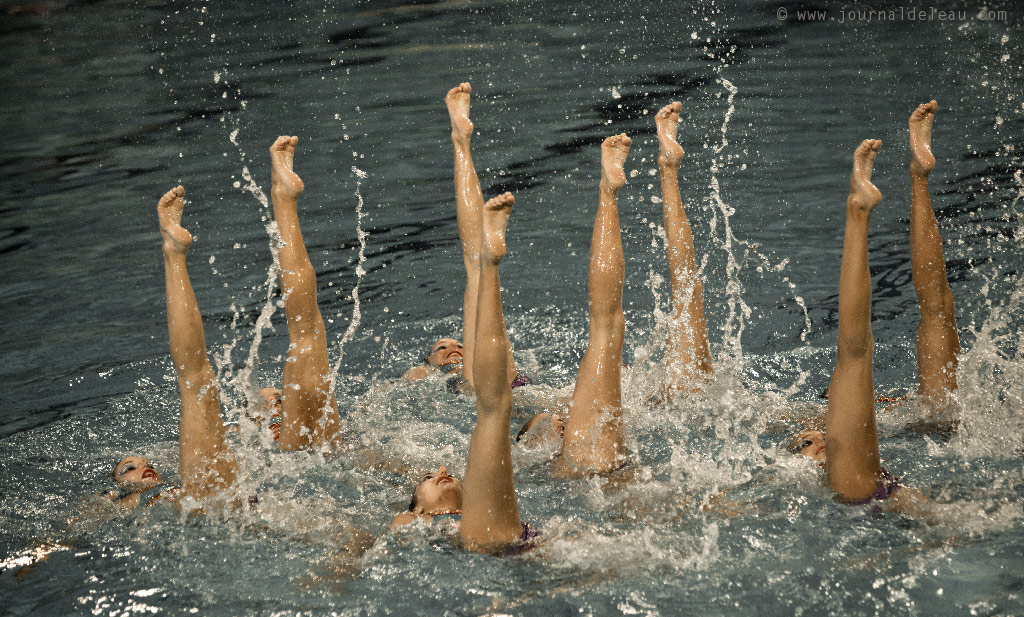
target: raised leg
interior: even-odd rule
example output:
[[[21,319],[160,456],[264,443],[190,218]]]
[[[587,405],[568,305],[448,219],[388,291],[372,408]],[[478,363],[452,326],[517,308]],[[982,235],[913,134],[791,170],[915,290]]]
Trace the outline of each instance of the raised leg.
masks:
[[[953,294],[948,283],[941,237],[929,194],[928,179],[936,161],[931,151],[931,131],[938,102],[934,101],[918,106],[909,119],[909,129],[912,158],[910,164],[911,192],[910,236],[912,271],[921,314],[917,337],[917,351],[920,394],[936,404],[944,404],[949,393],[957,388],[956,373],[960,345],[956,325]]]
[[[881,471],[875,418],[872,367],[874,342],[870,324],[871,314],[871,281],[868,263],[868,226],[871,213],[883,197],[870,180],[874,159],[881,145],[880,140],[864,140],[856,150],[846,210],[846,226],[841,267],[839,295],[839,328],[837,361],[829,391],[826,424],[826,468],[830,487],[846,500],[856,501],[868,498],[875,490]]]
[[[336,448],[341,444],[340,421],[335,400],[330,387],[330,368],[327,353],[325,326],[318,307],[315,272],[307,254],[297,215],[297,198],[304,188],[303,182],[293,170],[294,150],[298,137],[280,136],[270,148],[272,167],[272,184],[271,195],[275,219],[281,238],[279,254],[282,286],[287,317],[290,346],[283,377],[282,398],[282,424],[278,445],[284,450],[297,450],[314,446]]]
[[[663,203],[663,214],[667,243],[667,258],[670,272],[673,308],[671,329],[666,348],[666,360],[668,367],[668,392],[699,389],[701,380],[713,371],[703,300],[703,284],[698,272],[691,228],[681,200],[678,179],[678,168],[684,152],[676,139],[681,103],[673,102],[660,110],[655,118],[660,149],[658,160]]]
[[[469,83],[463,83],[447,92],[445,100],[451,121],[454,152],[454,177],[457,220],[466,275],[466,282],[463,305],[463,341],[464,347],[463,376],[473,384],[473,375],[476,323],[480,271],[481,215],[484,199],[471,154],[470,143],[474,127],[469,115],[471,87]]]
[[[506,252],[505,230],[514,200],[510,192],[488,201],[483,208],[479,290],[476,327],[477,359],[474,370],[476,396],[477,418],[471,441],[464,484],[460,535],[468,547],[477,550],[485,550],[515,542],[521,535],[521,526],[515,490],[509,433],[513,400],[510,380],[506,379],[510,344],[505,327],[500,296],[499,265]]]
[[[624,263],[617,205],[617,193],[626,180],[623,166],[631,144],[630,138],[624,134],[606,138],[602,145],[602,169],[599,204],[592,234],[589,271],[589,337],[587,350],[582,358],[564,429],[562,451],[559,464],[563,472],[575,475],[611,472],[621,465],[626,455],[625,432],[621,417],[621,360],[624,335],[624,318],[622,306],[622,291],[624,279]]]
[[[177,375],[182,404],[182,414],[180,422],[180,476],[184,493],[196,499],[208,497],[233,484],[237,474],[236,462],[225,440],[225,430],[220,411],[215,373],[208,359],[201,316],[187,270],[186,255],[193,238],[180,224],[184,206],[184,188],[179,186],[164,194],[157,206],[160,229],[163,240],[162,250],[164,261],[169,340],[172,358]]]
[[[463,306],[463,375],[472,385],[474,372],[476,317],[479,290],[482,213],[484,198],[471,154],[470,144],[474,126],[469,117],[471,86],[467,81],[447,92],[445,102],[451,121],[454,152],[454,177],[457,219],[466,275],[466,283]],[[509,351],[508,376],[510,383],[516,377],[516,370],[511,358],[511,347]]]

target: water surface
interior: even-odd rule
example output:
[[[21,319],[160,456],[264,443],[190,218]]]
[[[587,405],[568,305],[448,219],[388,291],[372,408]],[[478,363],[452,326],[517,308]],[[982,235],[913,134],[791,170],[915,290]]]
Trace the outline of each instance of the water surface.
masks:
[[[486,195],[511,189],[517,197],[503,274],[505,310],[518,360],[544,384],[568,389],[586,342],[586,259],[597,194],[599,142],[621,131],[634,139],[620,204],[627,272],[625,293],[630,439],[647,479],[622,493],[605,494],[592,483],[551,481],[540,455],[519,455],[517,479],[523,516],[546,531],[542,549],[511,561],[465,554],[423,529],[387,536],[385,523],[408,502],[411,479],[341,461],[264,451],[255,437],[234,444],[265,509],[245,517],[187,519],[157,507],[93,526],[19,582],[9,570],[0,574],[8,614],[189,614],[562,614],[1020,614],[1024,546],[1020,264],[1021,14],[1009,3],[965,9],[963,20],[838,19],[845,5],[827,3],[831,20],[800,20],[797,7],[763,3],[379,3],[273,5],[253,9],[197,3],[50,3],[6,6],[0,30],[5,52],[0,250],[3,254],[0,557],[10,560],[41,539],[60,536],[66,517],[106,486],[110,465],[127,452],[144,454],[173,476],[177,468],[178,396],[168,354],[155,200],[178,182],[189,191],[185,223],[195,236],[189,263],[228,415],[236,414],[244,394],[231,384],[254,352],[255,385],[275,384],[288,339],[280,310],[254,351],[256,319],[267,305],[270,213],[253,192],[270,188],[267,148],[279,133],[300,136],[296,167],[307,184],[299,207],[339,376],[339,403],[352,438],[416,469],[447,461],[461,471],[472,425],[472,401],[448,397],[439,383],[392,384],[437,337],[459,333],[463,275],[454,214],[445,91],[462,80],[473,83],[474,155]],[[880,419],[885,465],[935,498],[939,525],[837,505],[813,469],[783,455],[773,419],[813,404],[834,364],[839,257],[851,151],[864,137],[884,140],[873,178],[885,196],[870,228],[878,388],[914,389],[917,312],[909,265],[906,119],[917,103],[939,99],[932,186],[965,353],[960,365],[959,432],[950,437],[915,435],[903,427],[923,414],[912,405]],[[706,305],[719,378],[708,391],[670,406],[648,404],[660,347],[658,313],[668,307],[652,113],[671,100],[683,101],[681,183],[704,268]],[[357,529],[382,538],[358,564],[342,564],[334,535]],[[738,506],[732,515],[699,509],[698,500],[723,489]]]

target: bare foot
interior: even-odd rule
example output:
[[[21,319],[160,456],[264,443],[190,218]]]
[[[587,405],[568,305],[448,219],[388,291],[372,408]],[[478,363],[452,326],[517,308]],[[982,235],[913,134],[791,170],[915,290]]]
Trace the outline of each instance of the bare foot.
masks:
[[[601,158],[601,189],[616,193],[625,182],[626,178],[624,170],[624,163],[631,145],[631,139],[623,133],[608,138],[602,143]]]
[[[161,196],[157,207],[160,230],[164,241],[164,250],[185,254],[192,241],[192,235],[180,225],[184,206],[183,196],[185,192],[184,187],[180,185]]]
[[[881,192],[871,182],[871,177],[874,160],[881,146],[881,141],[868,139],[863,141],[855,151],[853,168],[850,181],[850,191],[847,202],[848,208],[869,212],[880,203],[882,196]]]
[[[300,177],[293,171],[294,150],[298,140],[297,136],[279,136],[270,149],[272,168],[271,176],[273,188],[282,190],[293,197],[297,197],[304,190],[304,184]]]
[[[482,231],[483,237],[482,258],[493,264],[498,264],[506,253],[505,233],[507,224],[515,198],[509,191],[487,201],[484,205],[482,216]]]
[[[684,153],[683,149],[676,140],[677,129],[681,107],[681,102],[673,102],[664,107],[656,114],[655,119],[660,149],[658,161],[660,165],[678,166]]]
[[[474,127],[469,115],[471,86],[467,81],[448,91],[445,101],[451,120],[453,140],[468,146]]]
[[[919,105],[909,118],[909,126],[910,142],[912,157],[910,167],[911,173],[920,176],[927,176],[933,169],[936,161],[931,149],[931,134],[934,117],[938,107],[937,102],[933,100],[928,103]]]

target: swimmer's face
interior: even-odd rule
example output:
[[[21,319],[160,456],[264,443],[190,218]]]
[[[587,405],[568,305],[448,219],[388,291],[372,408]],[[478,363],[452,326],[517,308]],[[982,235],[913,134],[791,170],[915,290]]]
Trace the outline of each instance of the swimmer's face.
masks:
[[[259,393],[262,399],[261,410],[269,412],[270,416],[281,414],[281,403],[282,393],[280,389],[271,387],[261,389]]]
[[[455,360],[461,360],[463,357],[463,344],[455,339],[445,338],[437,341],[431,348],[427,361],[431,366],[438,367]]]
[[[547,412],[541,412],[526,422],[518,438],[517,442],[528,448],[533,448],[561,440],[564,432],[564,422],[560,416]]]
[[[429,514],[460,510],[462,506],[463,485],[461,481],[449,475],[446,466],[441,465],[437,470],[425,474],[414,490],[416,505],[412,512],[419,514]]]
[[[805,430],[798,434],[790,444],[789,449],[793,453],[811,458],[820,463],[825,463],[826,459],[825,448],[825,436],[823,432],[816,430]]]
[[[260,399],[258,404],[247,409],[246,416],[260,426],[266,423],[275,441],[279,440],[281,428],[280,417],[282,413],[282,392],[278,388],[270,387],[266,387],[259,390]],[[278,421],[267,422],[276,417]]]
[[[114,477],[115,483],[119,488],[131,491],[139,491],[148,489],[163,483],[162,479],[158,473],[145,458],[136,456],[128,456],[116,464],[114,471]]]

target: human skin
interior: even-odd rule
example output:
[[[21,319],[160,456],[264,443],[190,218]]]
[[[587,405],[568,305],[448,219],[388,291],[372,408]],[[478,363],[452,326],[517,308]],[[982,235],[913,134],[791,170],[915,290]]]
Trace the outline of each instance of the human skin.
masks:
[[[936,162],[931,150],[931,135],[933,121],[938,108],[937,102],[933,100],[920,106],[910,115],[909,126],[911,157],[909,169],[911,183],[910,242],[913,279],[921,315],[917,336],[917,349],[919,393],[930,403],[938,407],[946,403],[951,392],[957,388],[956,373],[958,356],[961,350],[956,326],[954,300],[948,281],[941,237],[929,193],[928,180]]]
[[[685,151],[676,140],[681,103],[673,102],[661,109],[655,116],[659,146],[658,166],[661,183],[664,225],[667,244],[667,258],[670,275],[672,299],[672,322],[666,346],[667,381],[666,396],[670,399],[677,391],[697,391],[713,370],[704,310],[703,283],[698,271],[691,228],[681,197],[677,173]]]
[[[308,256],[298,219],[297,201],[305,185],[293,169],[295,147],[299,138],[292,136],[280,136],[270,148],[273,210],[281,241],[278,257],[281,265],[280,276],[288,325],[289,343],[288,357],[284,365],[281,404],[282,420],[280,437],[276,443],[284,450],[315,448],[334,450],[341,447],[342,439],[339,416],[331,382],[331,372],[327,354],[325,325],[317,303],[316,275]]]
[[[622,306],[622,290],[624,279],[624,258],[622,248],[617,199],[618,192],[625,182],[624,164],[632,141],[625,133],[607,138],[601,146],[601,176],[598,207],[592,234],[588,277],[589,311],[588,346],[579,366],[575,387],[565,422],[561,453],[555,464],[556,474],[563,476],[582,476],[613,471],[623,464],[627,453],[621,403],[621,358],[625,324]]]
[[[846,223],[839,285],[839,326],[837,360],[829,391],[825,438],[826,470],[829,485],[844,501],[858,501],[869,498],[875,491],[881,472],[875,416],[872,368],[874,342],[870,325],[871,303],[871,280],[868,264],[867,236],[871,213],[882,200],[881,192],[871,183],[871,172],[881,141],[868,139],[862,142],[855,152],[846,209]]]

